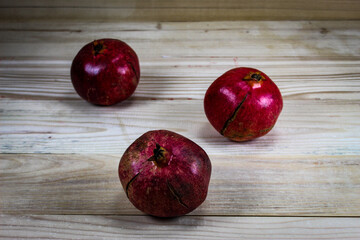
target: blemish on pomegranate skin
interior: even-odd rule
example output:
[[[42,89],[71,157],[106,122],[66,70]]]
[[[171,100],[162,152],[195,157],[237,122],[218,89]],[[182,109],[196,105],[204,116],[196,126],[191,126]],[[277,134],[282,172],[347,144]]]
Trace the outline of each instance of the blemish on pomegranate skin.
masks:
[[[133,71],[134,75],[135,73],[136,78],[140,78],[138,70],[137,72],[132,62],[127,61],[128,65],[130,66]]]
[[[137,178],[140,173],[141,172],[137,173],[127,184],[126,187],[126,194],[128,198],[129,196],[128,195],[128,191],[131,183]]]
[[[235,119],[241,107],[245,101],[248,95],[247,93],[245,96],[236,108],[232,115],[225,123],[223,127],[220,132],[223,136],[224,134],[225,133],[227,128],[231,122]]]
[[[87,91],[87,95],[86,93],[87,99],[91,99],[91,96],[94,95],[95,91],[96,93],[96,89],[94,88],[89,88]]]
[[[259,131],[261,133],[265,133],[270,131],[274,126],[273,124],[272,126],[271,126],[268,128],[263,129]]]
[[[170,183],[168,180],[167,183],[168,188],[170,191],[180,204],[186,208],[189,208],[182,200],[180,195],[179,194],[175,189]]]

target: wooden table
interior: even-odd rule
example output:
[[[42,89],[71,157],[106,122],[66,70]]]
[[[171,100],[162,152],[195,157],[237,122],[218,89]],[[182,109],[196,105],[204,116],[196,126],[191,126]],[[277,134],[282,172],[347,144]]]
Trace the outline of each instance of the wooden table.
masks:
[[[316,1],[272,1],[273,5],[256,2],[252,3],[250,12],[241,7],[246,1],[230,1],[223,7],[218,0],[204,2],[186,1],[176,4],[159,0],[154,2],[96,1],[12,1],[3,0],[0,9],[0,211],[0,238],[113,239],[117,238],[212,239],[360,239],[360,178],[360,7],[357,1],[336,2]],[[207,199],[200,207],[187,216],[171,219],[160,219],[146,216],[131,205],[120,184],[117,173],[119,160],[128,145],[144,132],[153,129],[166,129],[175,131],[197,142],[210,155],[213,170]],[[274,129],[267,135],[254,141],[239,143],[229,141],[217,133],[208,122],[203,110],[203,99],[206,89],[219,75],[232,68],[240,66],[255,67],[267,73],[278,85],[284,97],[284,109]],[[141,66],[141,81],[134,95],[128,101],[109,107],[93,106],[80,99],[73,89],[69,74],[72,59],[85,43],[102,37],[118,38],[128,43],[139,55]],[[270,21],[256,21],[258,16]]]

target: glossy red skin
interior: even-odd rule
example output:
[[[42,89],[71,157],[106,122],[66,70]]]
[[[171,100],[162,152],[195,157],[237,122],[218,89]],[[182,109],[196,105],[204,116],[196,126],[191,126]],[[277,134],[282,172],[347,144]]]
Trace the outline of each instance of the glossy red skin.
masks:
[[[140,70],[138,58],[134,50],[125,43],[116,39],[100,39],[89,43],[82,48],[75,57],[72,63],[71,70],[71,77],[73,85],[76,91],[82,98],[91,103],[97,105],[112,105],[120,102],[131,96],[135,90],[139,82],[140,74]],[[101,44],[104,46],[104,50],[97,54],[94,51],[94,43]]]
[[[257,69],[241,67],[232,69],[225,73],[213,82],[206,92],[204,102],[204,107],[207,118],[216,130],[229,139],[236,141],[245,141],[260,137],[268,133],[274,126],[283,107],[283,102],[281,94],[275,83],[265,74]],[[261,81],[251,80],[243,80],[251,73],[255,73],[259,73],[265,78]],[[241,107],[238,108],[242,102]]]
[[[183,215],[192,211],[200,205],[206,198],[211,174],[211,162],[205,151],[195,143],[181,135],[167,130],[156,130],[145,133],[132,143],[125,152],[120,161],[119,168],[119,175],[121,183],[129,199],[136,208],[148,214],[159,217],[174,217]],[[157,143],[169,152],[170,160],[166,166],[161,167],[152,161],[147,160],[153,156],[153,151],[156,146]],[[131,181],[127,190],[127,185]],[[173,191],[169,188],[173,187]]]

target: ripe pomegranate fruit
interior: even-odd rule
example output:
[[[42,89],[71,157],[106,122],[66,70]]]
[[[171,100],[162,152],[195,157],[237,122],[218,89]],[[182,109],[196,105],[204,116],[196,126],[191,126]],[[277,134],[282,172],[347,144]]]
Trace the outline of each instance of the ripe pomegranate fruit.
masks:
[[[229,70],[213,82],[206,92],[204,100],[204,107],[207,118],[216,130],[224,136],[235,141],[245,141],[260,137],[268,133],[274,126],[283,107],[283,103],[281,93],[276,85],[267,75],[260,71],[252,68],[241,67]]]
[[[140,70],[138,58],[134,50],[124,42],[116,39],[100,39],[86,44],[78,53],[73,60],[71,68],[71,77],[73,85],[76,91],[82,98],[91,103],[97,105],[112,105],[120,102],[131,96],[135,90],[138,84],[140,76]]]
[[[211,172],[211,163],[209,158],[204,150],[194,142],[177,133],[165,130],[154,130],[146,133],[141,136],[128,147],[121,159],[118,170],[121,183],[129,199],[134,206],[145,213],[155,216],[162,217],[173,217],[183,215],[193,211],[206,199]]]

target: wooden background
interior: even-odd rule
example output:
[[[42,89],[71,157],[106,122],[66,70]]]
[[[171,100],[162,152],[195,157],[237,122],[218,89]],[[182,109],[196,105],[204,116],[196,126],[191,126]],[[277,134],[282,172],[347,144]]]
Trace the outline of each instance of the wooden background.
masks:
[[[310,1],[222,1],[218,0],[196,1],[43,1],[14,1],[2,0],[0,6],[0,238],[103,239],[125,238],[262,239],[360,239],[360,118],[360,2],[355,0],[339,1],[314,0]],[[212,161],[213,169],[207,200],[198,209],[186,216],[173,219],[161,219],[145,216],[131,205],[121,187],[117,174],[118,162],[126,147],[144,132],[153,129],[168,129],[189,137],[205,149]],[[284,97],[284,109],[274,129],[267,136],[245,143],[230,142],[215,131],[205,117],[202,102],[207,87],[223,72],[238,66],[255,67],[267,73],[278,85]],[[80,99],[73,89],[69,74],[72,59],[83,45],[95,39],[105,37],[118,38],[128,43],[138,54],[141,66],[141,80],[136,92],[129,100],[111,107],[96,107]]]

